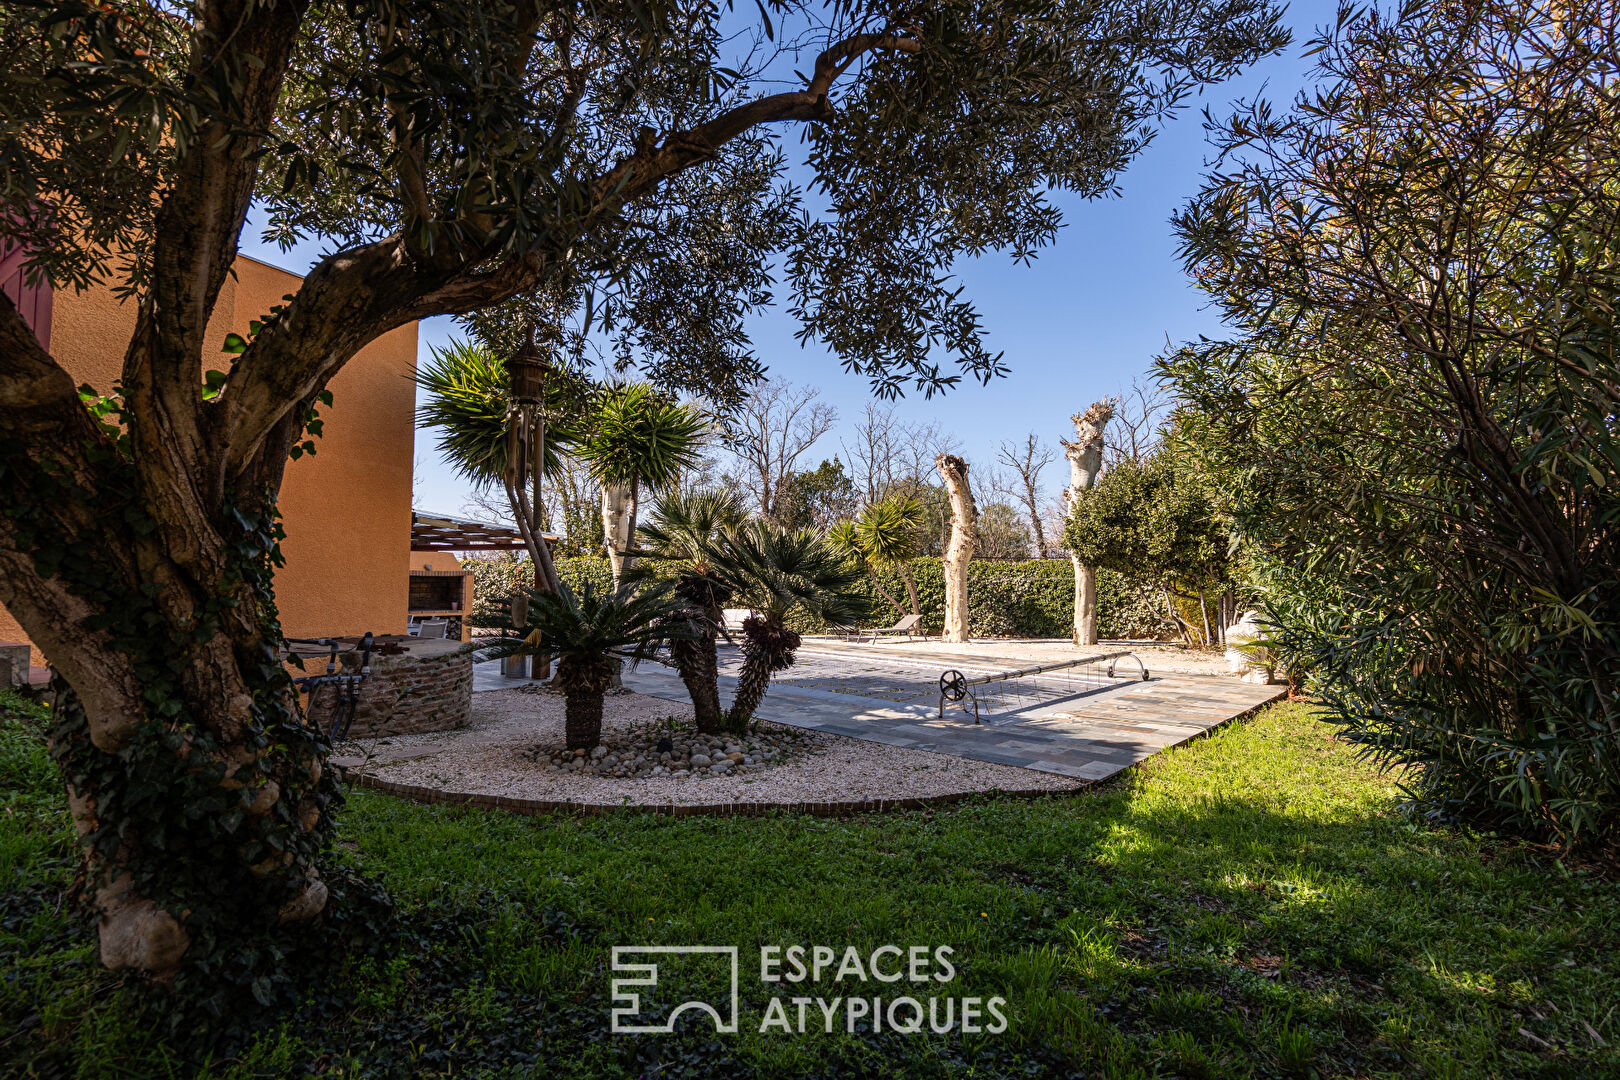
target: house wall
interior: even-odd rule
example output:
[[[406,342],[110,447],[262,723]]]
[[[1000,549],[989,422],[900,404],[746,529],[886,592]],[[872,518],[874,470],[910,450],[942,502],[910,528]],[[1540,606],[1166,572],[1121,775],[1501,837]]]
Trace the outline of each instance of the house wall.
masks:
[[[286,564],[275,576],[276,599],[285,631],[293,637],[404,633],[410,561],[411,485],[414,444],[414,386],[408,378],[416,363],[416,328],[414,322],[384,335],[359,352],[329,384],[334,405],[321,409],[324,435],[316,440],[317,452],[288,463],[279,503],[286,537],[281,546]],[[136,316],[134,305],[120,302],[106,289],[57,292],[51,300],[50,351],[75,379],[108,394],[117,380]],[[263,318],[302,282],[298,276],[241,255],[225,284],[207,332],[204,368],[224,369],[232,358],[220,351],[227,333],[248,334],[250,321]],[[0,642],[28,640],[9,613],[0,607]],[[33,664],[47,662],[34,648]]]

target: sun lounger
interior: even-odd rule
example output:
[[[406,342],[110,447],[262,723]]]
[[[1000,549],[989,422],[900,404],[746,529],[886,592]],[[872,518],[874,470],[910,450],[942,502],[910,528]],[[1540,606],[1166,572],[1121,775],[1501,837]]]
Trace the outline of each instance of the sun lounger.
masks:
[[[846,634],[846,641],[870,640],[875,641],[883,636],[904,634],[908,637],[924,636],[918,626],[920,615],[910,613],[891,626],[882,628],[873,628],[853,631]]]

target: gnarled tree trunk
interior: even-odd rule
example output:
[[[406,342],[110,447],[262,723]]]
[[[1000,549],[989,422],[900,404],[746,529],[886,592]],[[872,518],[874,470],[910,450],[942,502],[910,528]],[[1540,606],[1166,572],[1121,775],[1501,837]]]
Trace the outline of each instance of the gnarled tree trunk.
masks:
[[[239,231],[257,179],[258,133],[269,129],[305,4],[200,5],[196,17],[199,65],[234,66],[220,52],[251,56],[227,94],[231,118],[208,119],[177,152],[146,250],[147,279],[124,355],[113,423],[96,419],[80,400],[74,379],[43,347],[8,298],[0,300],[0,599],[60,675],[52,752],[64,776],[107,967],[172,977],[186,961],[321,913],[329,895],[316,864],[331,835],[327,808],[337,796],[323,735],[305,723],[281,655],[282,637],[270,588],[279,530],[274,507],[287,458],[328,379],[368,340],[415,317],[401,308],[449,279],[401,265],[402,246],[392,241],[360,246],[312,271],[300,299],[267,321],[207,397],[202,378],[208,322],[233,263]]]
[[[977,544],[977,510],[968,479],[968,464],[959,456],[942,453],[935,461],[945,483],[952,511],[950,532],[943,560],[945,591],[943,641],[964,643],[969,640],[967,587],[968,568]]]
[[[57,724],[52,743],[83,849],[105,966],[171,976],[184,964],[196,939],[245,939],[321,913],[328,897],[316,863],[331,834],[327,809],[338,793],[322,763],[329,746],[321,732],[305,723],[281,655],[282,638],[270,592],[278,536],[273,497],[308,405],[271,431],[228,488],[207,475],[181,448],[207,454],[207,434],[180,405],[200,384],[194,367],[177,386],[142,351],[153,347],[150,307],[144,307],[125,373],[127,438],[99,425],[79,401],[73,384],[8,309],[0,316],[0,360],[13,371],[28,366],[36,372],[28,411],[0,431],[0,505],[0,599],[57,669]]]
[[[1076,438],[1074,442],[1062,441],[1070,465],[1071,477],[1067,492],[1070,505],[1086,490],[1093,486],[1101,469],[1105,427],[1114,414],[1115,402],[1111,397],[1092,404],[1084,413],[1077,413],[1071,419],[1075,426]],[[1078,559],[1071,556],[1074,573],[1075,590],[1073,620],[1073,636],[1076,646],[1097,644],[1096,575],[1095,568],[1082,565]]]

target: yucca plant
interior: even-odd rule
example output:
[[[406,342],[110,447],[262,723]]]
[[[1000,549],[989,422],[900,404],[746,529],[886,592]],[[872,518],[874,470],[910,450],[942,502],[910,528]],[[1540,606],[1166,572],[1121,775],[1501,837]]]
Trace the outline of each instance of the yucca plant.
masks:
[[[916,498],[895,496],[866,506],[857,518],[855,524],[859,545],[869,563],[875,567],[897,567],[906,585],[913,614],[920,614],[920,604],[910,562],[920,554],[923,518],[923,507]]]
[[[530,591],[528,626],[544,640],[547,651],[559,660],[554,684],[564,694],[566,743],[568,749],[591,749],[600,742],[604,695],[620,662],[650,658],[664,642],[690,639],[697,631],[690,624],[670,586],[649,583],[602,591],[586,583],[577,594],[564,582],[557,593]],[[510,639],[479,653],[482,660],[507,655],[527,647],[523,639]]]
[[[692,700],[696,727],[704,733],[723,731],[726,719],[719,700],[716,640],[722,624],[724,607],[732,596],[732,588],[716,571],[717,560],[725,558],[717,542],[743,525],[748,513],[736,493],[714,490],[688,493],[668,492],[652,507],[651,520],[640,530],[641,547],[634,554],[676,574],[675,594],[699,632],[691,638],[670,641],[671,658]],[[632,580],[651,576],[631,571]]]
[[[709,420],[699,409],[668,399],[644,381],[607,386],[599,392],[589,425],[576,442],[574,454],[585,463],[602,490],[604,531],[615,584],[622,583],[624,572],[632,562],[629,550],[636,540],[637,506],[642,489],[662,490],[699,462],[702,442],[712,428]]]
[[[713,571],[731,590],[735,598],[757,612],[742,623],[744,661],[726,727],[744,731],[767,690],[771,675],[793,665],[801,636],[786,625],[789,616],[796,611],[835,625],[851,625],[868,615],[869,600],[856,589],[861,574],[810,530],[788,530],[764,521],[753,521],[715,544]]]
[[[505,472],[509,423],[509,381],[505,360],[480,344],[459,340],[442,347],[430,346],[430,360],[411,377],[427,394],[417,413],[418,425],[438,430],[437,448],[460,476],[481,487],[502,483]],[[560,455],[578,435],[568,416],[571,384],[561,378],[548,381],[546,396],[547,414],[543,465],[548,478],[561,471]]]
[[[863,568],[867,575],[873,588],[892,604],[899,614],[906,614],[905,608],[883,585],[876,572],[876,568],[862,547],[860,530],[856,521],[848,519],[834,523],[823,535],[823,540],[832,551],[840,557]]]

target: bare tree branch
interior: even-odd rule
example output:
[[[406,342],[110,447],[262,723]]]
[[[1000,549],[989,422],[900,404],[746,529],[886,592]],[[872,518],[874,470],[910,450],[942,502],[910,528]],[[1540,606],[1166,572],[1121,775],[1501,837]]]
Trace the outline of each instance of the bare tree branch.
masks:
[[[797,462],[837,421],[837,409],[819,400],[819,390],[810,386],[797,387],[783,380],[771,380],[757,386],[734,416],[726,437],[727,446],[743,466],[740,481],[762,516],[775,519],[781,510],[781,502]]]
[[[998,449],[998,460],[1016,473],[1019,479],[1019,486],[1013,493],[1024,507],[1029,519],[1036,550],[1036,558],[1048,557],[1047,539],[1043,521],[1043,506],[1039,487],[1041,472],[1054,460],[1055,452],[1041,441],[1035,433],[1029,432],[1022,446],[1007,442],[1001,443]]]

